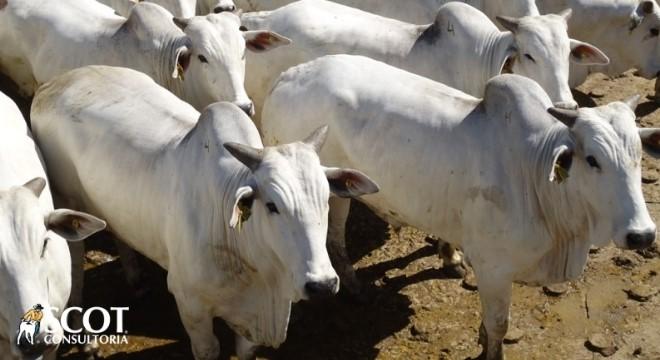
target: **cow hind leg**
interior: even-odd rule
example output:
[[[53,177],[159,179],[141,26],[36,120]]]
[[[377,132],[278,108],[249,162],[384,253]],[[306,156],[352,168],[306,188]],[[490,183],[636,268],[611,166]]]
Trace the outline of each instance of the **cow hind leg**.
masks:
[[[329,202],[330,208],[328,226],[328,238],[327,249],[333,265],[339,276],[341,281],[341,288],[352,295],[359,295],[362,289],[346,250],[345,240],[346,228],[346,222],[350,208],[350,199],[332,197]]]

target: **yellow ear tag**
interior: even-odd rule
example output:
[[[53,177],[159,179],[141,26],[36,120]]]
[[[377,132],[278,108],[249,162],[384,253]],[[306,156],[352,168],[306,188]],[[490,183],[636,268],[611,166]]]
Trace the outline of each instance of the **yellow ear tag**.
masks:
[[[244,221],[245,222],[249,219],[251,215],[251,208],[239,201],[238,205],[239,217],[237,226],[239,233],[242,229]]]
[[[181,81],[183,81],[185,80],[184,75],[184,70],[181,64],[177,63],[177,68],[178,76]]]
[[[557,163],[555,163],[554,166],[555,179],[553,180],[557,183],[560,184],[566,180],[569,176],[569,174],[567,170]]]

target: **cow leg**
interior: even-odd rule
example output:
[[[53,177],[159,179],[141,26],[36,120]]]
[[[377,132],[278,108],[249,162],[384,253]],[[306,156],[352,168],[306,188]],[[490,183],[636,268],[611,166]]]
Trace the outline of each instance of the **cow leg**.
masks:
[[[252,360],[256,359],[256,351],[259,346],[255,344],[238,334],[235,334],[235,341],[236,353],[239,360]]]
[[[125,274],[127,282],[134,292],[134,297],[138,299],[142,298],[149,290],[146,284],[146,282],[142,281],[142,273],[140,269],[139,260],[136,251],[131,248],[121,240],[114,238],[114,241],[119,255],[119,259]]]
[[[186,331],[190,339],[192,350],[195,360],[217,360],[220,354],[220,344],[213,331],[213,316],[211,310],[205,306],[187,291],[182,287],[174,285],[168,273],[168,287],[175,297],[180,317]]]
[[[479,343],[482,347],[483,351],[481,357],[486,360],[500,360],[504,359],[502,343],[508,329],[509,315],[509,310],[511,301],[512,283],[509,278],[502,279],[502,276],[498,276],[496,271],[481,271],[475,268],[482,307],[482,322],[479,333]]]
[[[68,243],[71,255],[72,273],[72,288],[69,300],[69,306],[83,307],[84,276],[84,264],[85,244],[83,240],[78,242],[70,242]],[[98,353],[99,349],[98,343],[92,340],[88,343],[80,345],[80,350],[85,354],[87,358],[94,358],[94,355]],[[76,311],[70,312],[70,323],[73,329],[82,329],[82,313]]]
[[[361,292],[361,286],[346,250],[345,238],[346,230],[346,223],[350,208],[350,199],[331,197],[329,201],[330,208],[329,212],[327,249],[333,265],[340,277],[342,288],[355,296]]]
[[[446,273],[455,278],[464,278],[467,272],[467,267],[465,263],[461,252],[452,245],[446,242],[439,238],[437,238],[437,247],[439,256],[443,261],[443,267]]]

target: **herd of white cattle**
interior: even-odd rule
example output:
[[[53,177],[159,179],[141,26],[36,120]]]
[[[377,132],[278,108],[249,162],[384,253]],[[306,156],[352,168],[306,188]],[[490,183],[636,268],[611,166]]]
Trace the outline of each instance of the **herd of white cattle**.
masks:
[[[641,189],[641,151],[660,158],[660,129],[637,129],[634,112],[639,96],[593,108],[578,108],[570,90],[595,71],[613,75],[635,68],[642,77],[655,79],[660,71],[660,8],[654,0],[383,0],[98,0],[0,0],[0,71],[17,85],[20,96],[33,97],[28,124],[10,97],[0,96],[0,358],[17,359],[55,358],[57,344],[47,342],[44,333],[63,333],[58,318],[66,304],[82,304],[83,239],[106,228],[123,243],[122,259],[128,265],[135,249],[164,268],[196,360],[217,359],[221,350],[213,330],[212,317],[222,317],[236,334],[237,357],[251,360],[258,346],[277,347],[285,341],[292,302],[332,296],[341,286],[356,296],[362,290],[345,250],[345,226],[351,198],[357,198],[395,227],[414,226],[447,242],[446,247],[460,249],[476,274],[483,312],[479,340],[486,360],[503,359],[502,342],[507,331],[513,281],[537,286],[577,278],[583,270],[591,246],[615,245],[632,250],[652,245],[657,229],[647,210]],[[20,316],[35,304],[44,305],[43,330],[32,344],[18,334]],[[459,252],[443,251],[446,266],[460,266]],[[140,281],[136,268],[127,268],[129,283]]]

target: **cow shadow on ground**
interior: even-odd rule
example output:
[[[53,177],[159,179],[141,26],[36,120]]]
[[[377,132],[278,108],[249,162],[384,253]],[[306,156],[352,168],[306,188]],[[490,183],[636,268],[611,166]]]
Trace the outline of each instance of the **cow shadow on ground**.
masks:
[[[649,101],[643,102],[638,105],[635,111],[636,116],[639,118],[646,116],[652,113],[657,110],[660,106],[660,103],[653,99]]]
[[[409,325],[409,318],[413,313],[410,300],[398,291],[407,285],[431,279],[448,278],[440,269],[428,269],[412,275],[389,278],[379,288],[373,283],[382,278],[389,269],[404,268],[410,263],[420,258],[437,255],[434,246],[428,245],[408,254],[360,269],[357,275],[365,285],[369,300],[361,303],[344,294],[326,300],[311,302],[300,302],[293,307],[287,341],[278,349],[260,349],[258,355],[271,359],[374,359],[380,351],[375,346],[384,339]],[[124,320],[126,329],[131,336],[129,344],[118,346],[108,346],[107,354],[101,353],[101,357],[114,360],[192,359],[189,341],[179,317],[175,301],[167,289],[165,271],[145,258],[140,258],[150,291],[141,298],[135,298],[133,290],[127,285],[119,261],[111,261],[87,270],[85,274],[86,284],[84,296],[85,307],[98,306],[129,306],[130,310]],[[358,259],[379,247],[389,238],[388,226],[363,205],[353,204],[348,226],[349,255],[354,259]],[[215,323],[215,330],[221,344],[221,359],[228,359],[235,353],[232,332],[219,318]],[[114,256],[118,255],[109,236],[94,236],[87,244],[87,258],[96,251]],[[85,359],[82,355],[69,348],[61,348],[60,358],[71,360]],[[102,320],[92,318],[92,324],[98,324]]]
[[[592,97],[579,90],[575,89],[571,89],[571,91],[575,101],[577,102],[580,107],[596,107],[597,103],[594,101]]]

